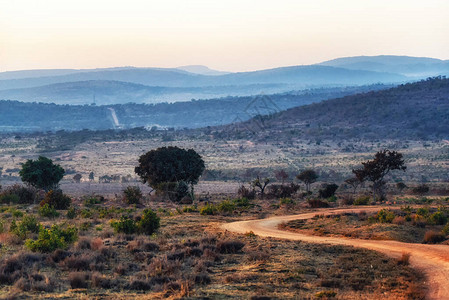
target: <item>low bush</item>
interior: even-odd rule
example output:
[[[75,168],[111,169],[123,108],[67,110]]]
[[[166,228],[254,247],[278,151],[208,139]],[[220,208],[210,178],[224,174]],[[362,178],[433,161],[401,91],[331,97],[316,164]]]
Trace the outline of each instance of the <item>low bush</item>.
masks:
[[[135,220],[128,216],[123,216],[117,221],[111,221],[111,226],[114,230],[116,233],[135,234],[137,230],[137,226]]]
[[[288,185],[273,184],[267,187],[267,197],[272,198],[290,198],[294,196],[298,191],[300,189],[300,185],[292,183]]]
[[[56,210],[56,209],[48,205],[50,204],[47,203],[40,207],[38,211],[40,216],[44,217],[53,218],[58,217],[59,215],[59,214]]]
[[[381,223],[392,223],[395,217],[395,214],[391,211],[387,209],[382,209],[377,213],[376,217],[377,221]]]
[[[12,222],[10,226],[10,231],[22,239],[25,239],[29,233],[38,233],[40,228],[40,226],[36,219],[33,215],[24,215],[21,221],[22,222],[17,223],[14,219]]]
[[[71,272],[73,273],[69,273],[68,277],[71,288],[75,289],[82,288],[88,288],[88,286],[89,274],[84,272]]]
[[[143,214],[137,222],[136,224],[137,226],[138,232],[144,234],[148,235],[152,235],[154,233],[159,229],[160,225],[160,218],[150,209],[144,209]]]
[[[430,215],[430,220],[433,224],[438,225],[442,225],[446,224],[448,220],[447,215],[443,212],[439,210],[439,211],[436,212]]]
[[[361,196],[363,197],[359,197],[354,200],[353,205],[358,205],[356,206],[363,205],[368,205],[370,200],[370,197],[368,196]]]
[[[212,204],[210,204],[208,203],[200,209],[200,214],[203,215],[214,215],[219,210]]]
[[[8,203],[29,204],[33,204],[39,197],[38,192],[35,188],[31,187],[24,186],[22,185],[16,184],[6,188],[0,195],[0,203]]]
[[[14,194],[1,194],[0,197],[0,203],[3,204],[17,204],[19,201],[20,200],[18,196]]]
[[[25,246],[30,250],[34,252],[38,252],[47,253],[51,252],[57,249],[63,249],[67,248],[69,244],[73,243],[78,237],[77,230],[74,226],[70,226],[65,229],[62,228],[58,225],[54,225],[49,229],[45,228],[41,225],[39,229],[38,240],[33,240],[29,239],[25,242]]]
[[[329,203],[325,201],[323,201],[319,199],[310,199],[307,201],[310,207],[315,208],[324,208],[329,207]]]
[[[426,185],[424,184],[420,184],[422,185],[417,186],[412,189],[412,191],[414,194],[423,195],[429,192],[430,188]]]
[[[256,192],[254,188],[250,189],[247,188],[243,185],[241,185],[238,190],[238,194],[240,197],[245,198],[251,200],[255,199],[256,195]]]
[[[61,210],[66,209],[70,206],[71,202],[71,199],[60,190],[50,190],[45,196],[43,200],[41,201],[40,205],[43,206],[47,204],[51,207],[56,208],[54,209]]]
[[[294,205],[295,203],[295,201],[290,198],[282,198],[279,200],[279,204],[282,205]]]
[[[68,219],[72,219],[76,218],[77,214],[77,211],[75,207],[71,206],[67,211],[67,214],[66,215]]]
[[[142,193],[141,189],[137,186],[127,186],[123,191],[124,195],[123,200],[126,204],[138,204],[140,203],[143,196]]]
[[[105,202],[105,198],[102,196],[91,196],[84,200],[84,205],[87,207],[92,207],[94,206],[102,203]]]
[[[432,244],[439,243],[445,240],[445,236],[443,233],[431,230],[425,233],[424,240],[423,242],[426,243]]]
[[[335,193],[337,190],[339,186],[335,184],[331,183],[333,184],[324,184],[322,188],[322,189],[319,190],[319,197],[324,199],[329,198],[335,195]]]
[[[230,240],[228,241],[222,241],[217,243],[216,247],[218,252],[224,254],[229,254],[238,253],[245,245],[244,243],[236,240]]]

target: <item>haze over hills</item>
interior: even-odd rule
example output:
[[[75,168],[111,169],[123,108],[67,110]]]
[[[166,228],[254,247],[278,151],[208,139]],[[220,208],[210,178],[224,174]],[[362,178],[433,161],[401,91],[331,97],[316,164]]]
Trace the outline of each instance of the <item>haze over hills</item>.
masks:
[[[120,104],[104,106],[84,105],[62,105],[38,103],[27,103],[15,101],[0,101],[0,131],[46,131],[65,130],[130,128],[139,126],[152,127],[194,128],[232,123],[232,122],[247,120],[257,114],[268,114],[295,106],[308,104],[336,97],[367,91],[383,89],[389,87],[384,85],[371,85],[373,86],[328,88],[315,89],[279,94],[242,97],[231,97],[184,102],[151,104]],[[119,122],[118,127],[112,118],[111,109],[115,112]]]
[[[378,56],[360,56],[339,58],[323,62],[318,65],[338,67],[354,70],[363,70],[381,72],[388,72],[395,73],[414,78],[420,78],[428,76],[445,75],[449,75],[449,60],[442,60],[433,58],[385,55]]]
[[[211,69],[206,66],[200,65],[189,65],[185,66],[181,66],[176,68],[182,70],[183,70],[188,72],[197,74],[206,75],[222,75],[231,73],[232,72],[227,72],[215,70]]]
[[[218,138],[225,136],[230,139],[237,138],[245,138],[266,141],[286,141],[294,139],[309,139],[319,141],[323,139],[347,140],[352,139],[366,139],[370,140],[385,139],[449,139],[449,79],[439,77],[398,86],[390,89],[352,95],[303,106],[296,107],[273,115],[257,117],[246,122],[216,128],[211,132]]]

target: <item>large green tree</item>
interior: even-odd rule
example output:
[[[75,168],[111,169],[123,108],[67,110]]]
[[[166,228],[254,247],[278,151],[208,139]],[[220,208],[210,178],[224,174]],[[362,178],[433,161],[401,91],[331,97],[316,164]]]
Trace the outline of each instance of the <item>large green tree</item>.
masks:
[[[40,156],[37,160],[27,160],[22,166],[22,168],[19,173],[23,182],[25,182],[37,188],[42,189],[48,191],[57,187],[60,181],[63,177],[66,171],[59,165],[53,164],[52,160],[46,157]]]
[[[369,181],[373,183],[372,187],[373,199],[376,200],[376,192],[380,192],[385,184],[385,178],[391,171],[396,170],[400,170],[405,171],[406,169],[405,162],[402,154],[398,152],[385,149],[380,151],[376,153],[374,159],[362,163],[363,167],[361,168],[352,170],[356,177],[360,182]]]
[[[148,183],[153,189],[160,190],[162,186],[171,183],[177,183],[184,182],[190,185],[192,197],[193,197],[193,185],[197,183],[205,168],[204,161],[198,153],[192,149],[187,150],[176,147],[168,146],[170,147],[162,147],[148,152],[139,157],[139,165],[135,168],[135,172],[142,179],[143,183]]]

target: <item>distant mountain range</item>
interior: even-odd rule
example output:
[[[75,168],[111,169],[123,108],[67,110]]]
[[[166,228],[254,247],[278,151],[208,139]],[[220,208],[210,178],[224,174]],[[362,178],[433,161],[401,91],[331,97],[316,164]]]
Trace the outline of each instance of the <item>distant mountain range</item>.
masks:
[[[398,56],[359,56],[357,57],[340,58],[313,65],[284,67],[256,71],[231,73],[213,70],[205,66],[197,65],[184,66],[176,68],[146,68],[126,67],[91,69],[61,69],[16,71],[0,73],[0,99],[61,104],[90,104],[94,102],[100,105],[131,103],[151,103],[189,101],[193,99],[206,99],[230,96],[244,96],[279,93],[311,88],[352,86],[382,83],[387,84],[398,84],[421,79],[432,76],[449,74],[449,61],[429,58]]]
[[[360,70],[395,73],[414,78],[418,78],[429,77],[437,75],[449,75],[449,60],[443,60],[431,58],[421,57],[398,56],[384,55],[379,56],[362,56],[339,58],[321,63],[318,65],[337,67],[354,70]]]
[[[416,139],[420,140],[439,139],[449,140],[449,80],[441,77],[402,85],[389,89],[353,95],[289,109],[285,111],[267,116],[256,117],[248,121],[206,130],[217,138],[225,137],[229,139],[240,138],[264,141],[291,141],[295,139],[313,140],[318,142],[325,139],[344,141],[355,139],[375,140],[386,139]]]

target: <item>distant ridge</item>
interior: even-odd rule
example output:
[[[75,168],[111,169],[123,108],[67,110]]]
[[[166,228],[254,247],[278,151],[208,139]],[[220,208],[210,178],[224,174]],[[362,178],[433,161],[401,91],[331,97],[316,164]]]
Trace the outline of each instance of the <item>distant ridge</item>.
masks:
[[[212,76],[223,75],[231,73],[232,72],[227,72],[215,70],[211,69],[206,66],[200,65],[188,65],[186,66],[181,66],[176,68],[182,70],[183,70],[188,72],[203,75],[210,75]]]

